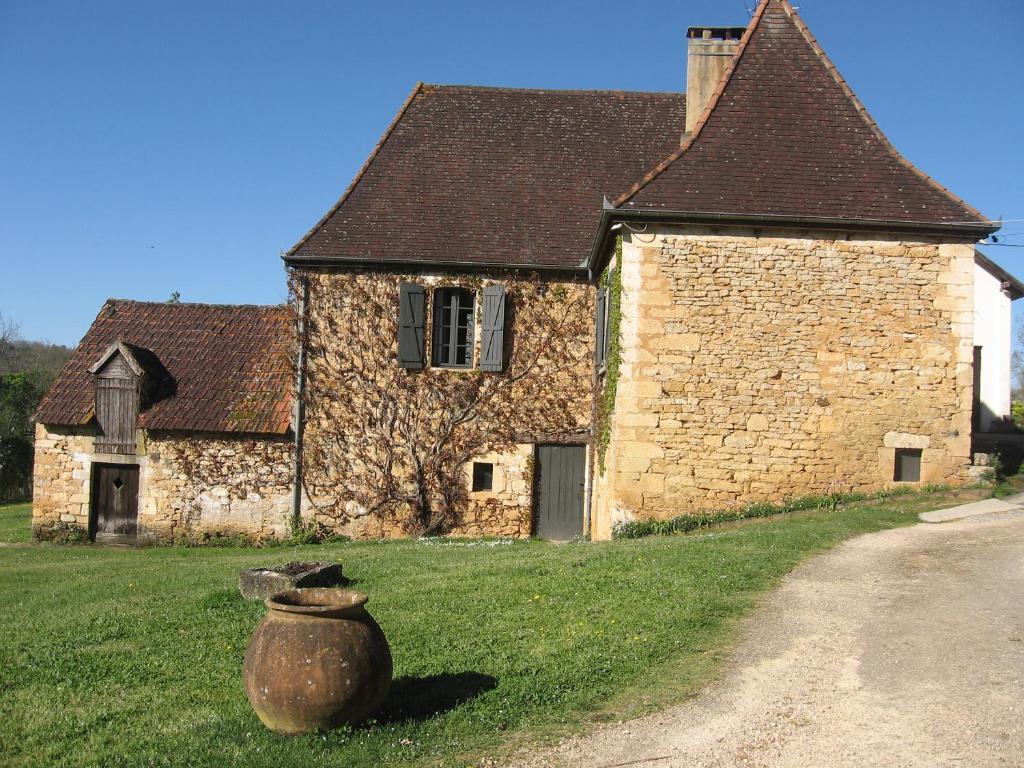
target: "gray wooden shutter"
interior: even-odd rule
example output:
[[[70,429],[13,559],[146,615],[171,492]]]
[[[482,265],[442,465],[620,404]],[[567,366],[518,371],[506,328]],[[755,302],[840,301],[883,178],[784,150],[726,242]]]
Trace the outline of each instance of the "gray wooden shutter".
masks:
[[[488,285],[483,288],[483,304],[482,313],[483,317],[481,339],[480,367],[481,371],[500,372],[504,370],[505,289],[503,285]]]
[[[596,338],[595,352],[598,369],[602,369],[606,362],[606,347],[607,331],[606,327],[607,319],[606,305],[607,301],[607,288],[602,286],[598,288],[597,297]]]
[[[398,360],[400,367],[411,369],[422,369],[424,365],[424,326],[425,292],[423,287],[412,283],[402,282],[400,286],[400,297],[398,340]]]

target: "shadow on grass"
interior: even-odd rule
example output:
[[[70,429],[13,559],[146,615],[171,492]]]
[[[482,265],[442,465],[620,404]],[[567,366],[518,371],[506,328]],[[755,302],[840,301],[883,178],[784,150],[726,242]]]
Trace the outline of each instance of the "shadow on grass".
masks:
[[[403,677],[395,679],[382,709],[376,719],[380,723],[392,723],[427,720],[452,709],[496,687],[497,679],[489,675],[469,671],[457,673],[449,673],[419,677]]]

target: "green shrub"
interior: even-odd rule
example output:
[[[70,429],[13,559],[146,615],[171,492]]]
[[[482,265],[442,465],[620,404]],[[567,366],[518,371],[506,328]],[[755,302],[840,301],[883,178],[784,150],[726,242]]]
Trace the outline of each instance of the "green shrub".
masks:
[[[1018,426],[1024,426],[1024,401],[1014,400],[1011,405],[1011,417],[1014,423]]]
[[[813,495],[797,498],[778,504],[767,502],[756,502],[731,510],[682,514],[666,520],[644,520],[618,523],[613,528],[613,537],[619,539],[634,539],[655,535],[665,535],[690,532],[698,529],[746,519],[763,518],[798,511],[825,509],[835,510],[840,505],[869,500],[879,500],[914,493],[918,490],[904,485],[870,494],[857,492],[835,493],[824,495]],[[949,490],[949,486],[930,484],[921,488],[920,492],[930,493]]]
[[[286,543],[293,545],[332,543],[351,541],[350,537],[335,533],[321,522],[311,521],[306,524],[294,527],[290,539]]]

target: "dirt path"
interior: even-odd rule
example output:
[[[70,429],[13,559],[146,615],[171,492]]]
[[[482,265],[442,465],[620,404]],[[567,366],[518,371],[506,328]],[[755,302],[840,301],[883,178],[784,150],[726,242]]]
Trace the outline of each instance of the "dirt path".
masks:
[[[937,525],[921,525],[859,537],[797,568],[752,616],[723,678],[692,701],[650,717],[606,727],[543,752],[517,756],[511,765],[521,768],[556,766],[600,768],[616,765],[650,768],[725,766],[929,766],[1024,766],[1024,514],[1012,514]]]

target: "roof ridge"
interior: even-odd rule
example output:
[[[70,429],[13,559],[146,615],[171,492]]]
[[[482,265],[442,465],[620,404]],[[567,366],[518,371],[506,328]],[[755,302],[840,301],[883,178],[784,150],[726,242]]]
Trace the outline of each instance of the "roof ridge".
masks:
[[[739,43],[738,48],[701,115],[690,134],[683,140],[679,148],[651,170],[636,184],[613,201],[612,206],[617,208],[624,204],[661,174],[685,153],[697,140],[724,92],[755,31],[759,25],[771,0],[761,0]]]
[[[198,307],[232,309],[239,308],[259,310],[278,310],[288,308],[286,303],[269,305],[255,304],[231,304],[221,303],[149,301],[111,297],[106,299],[104,305],[113,304],[128,304],[149,306],[184,307]]]
[[[384,144],[390,136],[416,97],[424,87],[423,81],[418,81],[365,161],[348,187],[338,200],[284,255],[284,257],[291,256],[309,240],[341,207],[356,187],[380,152]]]
[[[657,91],[622,89],[566,89],[498,86],[467,84],[421,83],[422,89],[455,90],[520,93],[537,93],[561,95],[566,94],[586,95],[591,94],[603,94],[614,95],[623,94],[643,96],[685,96],[685,92],[671,91]]]

